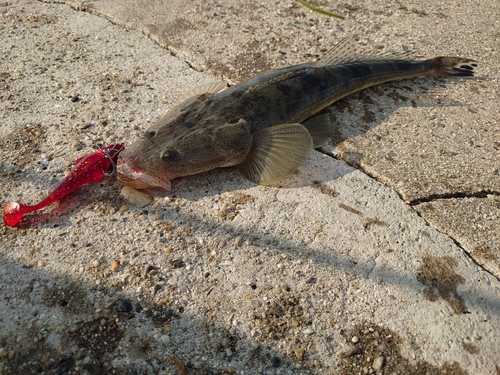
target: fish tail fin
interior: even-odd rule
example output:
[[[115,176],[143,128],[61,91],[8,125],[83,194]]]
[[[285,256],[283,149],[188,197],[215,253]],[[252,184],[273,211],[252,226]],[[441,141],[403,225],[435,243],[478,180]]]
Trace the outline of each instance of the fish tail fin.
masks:
[[[474,69],[478,66],[475,60],[463,58],[453,57],[438,57],[425,61],[429,64],[433,67],[432,75],[439,76],[463,76],[465,77],[474,75]]]

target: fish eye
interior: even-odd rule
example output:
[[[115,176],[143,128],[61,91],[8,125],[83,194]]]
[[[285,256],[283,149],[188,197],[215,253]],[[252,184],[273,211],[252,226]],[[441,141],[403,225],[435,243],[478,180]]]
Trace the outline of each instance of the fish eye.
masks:
[[[149,139],[150,139],[156,135],[156,131],[143,131],[139,136],[140,138],[148,140]]]
[[[164,149],[160,154],[161,159],[165,161],[169,161],[176,160],[178,155],[178,154],[175,150],[171,149]]]

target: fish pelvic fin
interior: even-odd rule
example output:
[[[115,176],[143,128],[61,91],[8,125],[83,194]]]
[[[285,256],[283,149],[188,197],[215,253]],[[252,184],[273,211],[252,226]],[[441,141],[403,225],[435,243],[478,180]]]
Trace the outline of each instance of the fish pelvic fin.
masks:
[[[350,38],[344,38],[339,42],[319,60],[316,62],[315,67],[319,68],[331,66],[339,66],[349,64],[358,64],[381,61],[392,61],[396,60],[405,61],[409,61],[413,60],[411,52],[392,52],[381,50],[376,50],[369,47],[361,45]]]
[[[438,57],[431,59],[424,62],[428,64],[434,68],[431,74],[437,76],[473,76],[478,65],[476,61],[471,59],[462,58],[456,57]]]
[[[318,148],[324,146],[328,140],[333,134],[334,130],[334,125],[331,113],[326,113],[307,120],[308,121],[303,122],[303,126],[307,129],[313,141],[313,148]]]
[[[252,147],[244,162],[239,165],[240,172],[248,179],[260,185],[272,185],[293,174],[308,158],[310,153],[313,148],[313,141],[307,129],[301,124],[294,123],[292,124],[281,124],[266,128],[260,131],[253,136],[253,140]]]

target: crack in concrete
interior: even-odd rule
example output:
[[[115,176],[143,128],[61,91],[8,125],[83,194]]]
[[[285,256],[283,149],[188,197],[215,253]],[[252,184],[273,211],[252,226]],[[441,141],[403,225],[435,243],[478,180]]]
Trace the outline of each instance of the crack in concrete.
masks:
[[[462,250],[466,257],[467,257],[475,264],[484,271],[492,276],[496,279],[500,281],[500,278],[499,278],[476,261],[469,252],[468,253],[458,240],[446,233],[442,231],[435,227],[424,218],[421,216],[419,212],[415,210],[415,211],[419,217],[420,217],[424,220],[432,227],[440,233],[446,236],[451,239],[456,246]]]
[[[500,192],[495,191],[491,190],[483,190],[481,191],[468,193],[464,192],[460,192],[440,194],[433,194],[426,197],[418,198],[411,201],[407,202],[410,206],[414,206],[418,205],[422,203],[426,203],[441,199],[467,198],[486,198],[491,195],[500,196]]]
[[[335,159],[344,161],[350,166],[362,172],[385,186],[395,191],[405,203],[412,207],[420,204],[434,201],[440,199],[467,198],[486,198],[490,195],[500,196],[500,192],[488,190],[485,190],[473,193],[460,193],[434,194],[427,197],[420,198],[409,201],[404,200],[400,193],[395,189],[385,184],[369,173],[358,163],[346,160],[342,156],[336,157],[330,152],[320,149],[315,150],[319,152]],[[88,13],[104,19],[111,23],[131,31],[137,31],[151,39],[161,47],[168,51],[175,56],[178,54],[169,46],[163,45],[155,38],[151,37],[150,33],[146,32],[143,28],[133,26],[118,20],[104,13],[99,11],[90,5],[88,6],[75,0],[55,0],[51,1],[43,0],[37,0],[43,3],[58,4],[68,5],[76,11]],[[486,272],[498,279],[495,275],[490,272],[477,262],[472,257],[460,244],[457,240],[448,234],[442,232],[422,217],[418,211],[414,210],[416,214],[428,223],[432,227],[451,239],[474,263]],[[198,69],[186,59],[182,59],[186,63],[195,71],[202,72],[202,70]],[[375,257],[375,264],[368,273],[368,277],[373,271],[377,265],[376,261]]]
[[[486,198],[490,195],[500,196],[500,192],[489,190],[485,190],[474,193],[460,193],[436,194],[423,198],[416,199],[409,202],[404,200],[400,192],[382,182],[374,176],[367,172],[361,165],[350,163],[341,157],[335,157],[332,153],[322,149],[316,149],[316,151],[335,159],[344,161],[350,166],[360,171],[380,183],[396,192],[401,199],[412,208],[417,205],[422,203],[431,202],[438,199],[469,198]],[[484,271],[500,281],[500,278],[499,278],[476,261],[469,252],[467,252],[457,239],[439,229],[433,225],[427,220],[415,209],[412,210],[431,227],[438,231],[438,232],[451,239],[456,246],[475,264]],[[370,275],[376,266],[376,264],[369,273]]]
[[[377,260],[381,255],[382,254],[381,251],[377,251],[377,252],[374,257],[373,263],[374,263],[370,270],[368,272],[366,278],[369,279],[371,278],[371,275],[376,267],[377,267]]]

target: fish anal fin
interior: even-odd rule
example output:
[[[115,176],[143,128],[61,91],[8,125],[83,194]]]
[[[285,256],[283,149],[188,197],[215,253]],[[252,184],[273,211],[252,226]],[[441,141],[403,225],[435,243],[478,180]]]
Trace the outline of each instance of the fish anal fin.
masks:
[[[218,81],[216,82],[210,82],[196,87],[184,93],[177,101],[174,106],[175,107],[181,104],[192,97],[207,93],[212,94],[218,93],[227,87],[227,82],[223,81]]]
[[[315,67],[318,68],[330,66],[336,66],[355,63],[361,63],[381,61],[394,60],[408,61],[412,60],[411,53],[404,52],[400,53],[376,50],[366,46],[361,45],[350,38],[344,38],[338,43],[318,61],[316,62]]]
[[[333,134],[334,130],[334,125],[331,113],[327,113],[314,117],[304,122],[303,121],[303,126],[307,129],[313,140],[313,148],[318,148],[323,146]]]
[[[308,158],[313,146],[312,138],[306,128],[300,124],[294,123],[292,124],[281,124],[266,128],[253,135],[253,141],[251,150],[244,161],[239,165],[239,169],[246,178],[258,184],[265,185],[272,185],[293,174]]]

